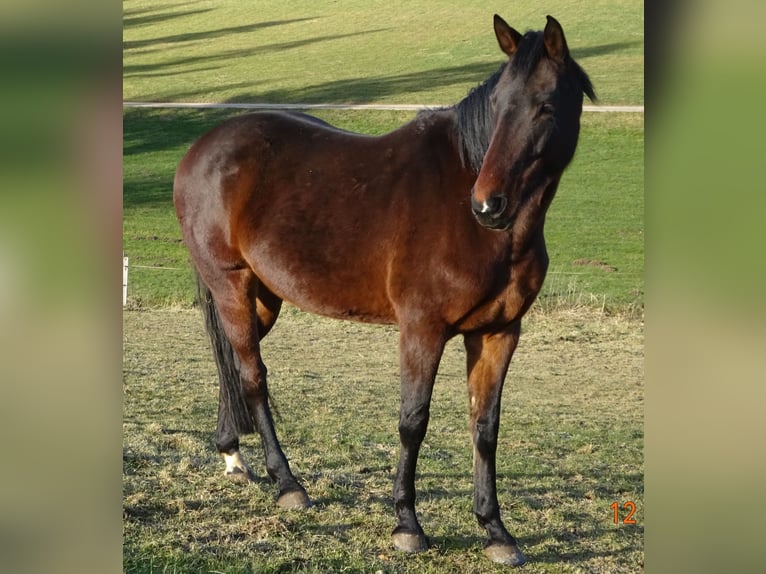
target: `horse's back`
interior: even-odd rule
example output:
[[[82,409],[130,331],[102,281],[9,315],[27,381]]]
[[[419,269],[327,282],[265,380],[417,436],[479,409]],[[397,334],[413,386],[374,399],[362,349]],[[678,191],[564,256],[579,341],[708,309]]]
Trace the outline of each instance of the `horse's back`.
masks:
[[[397,219],[390,216],[392,186],[380,181],[381,171],[375,167],[378,139],[339,130],[311,116],[276,113],[256,113],[234,118],[221,124],[196,141],[178,167],[173,194],[184,237],[197,265],[208,263],[226,267],[248,265],[265,284],[279,296],[309,310],[322,314],[380,322],[396,321],[385,287],[392,238],[397,235]]]
[[[224,218],[232,219],[232,224],[246,214],[251,226],[255,223],[252,218],[261,213],[274,211],[274,202],[281,202],[281,197],[295,189],[294,181],[305,171],[303,167],[312,148],[321,149],[321,140],[347,139],[354,135],[334,128],[321,120],[301,114],[269,113],[260,112],[231,118],[212,129],[195,141],[180,163],[174,180],[174,201],[182,227],[220,226]]]

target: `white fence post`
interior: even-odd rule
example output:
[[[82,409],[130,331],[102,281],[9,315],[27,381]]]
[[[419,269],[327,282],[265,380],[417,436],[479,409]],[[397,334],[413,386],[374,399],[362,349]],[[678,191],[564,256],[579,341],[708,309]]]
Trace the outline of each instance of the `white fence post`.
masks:
[[[123,272],[122,295],[122,303],[124,307],[127,302],[128,273],[128,257],[123,256]]]

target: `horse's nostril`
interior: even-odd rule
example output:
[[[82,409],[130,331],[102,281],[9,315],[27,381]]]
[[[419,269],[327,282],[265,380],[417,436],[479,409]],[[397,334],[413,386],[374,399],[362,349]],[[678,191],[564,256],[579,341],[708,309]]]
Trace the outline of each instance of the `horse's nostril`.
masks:
[[[507,197],[500,195],[491,196],[483,201],[478,201],[472,191],[471,196],[471,206],[474,213],[478,216],[482,216],[492,218],[498,218],[506,209],[508,202]]]
[[[503,196],[494,196],[489,198],[485,202],[486,211],[484,212],[488,215],[492,217],[496,217],[502,214],[507,206],[507,199]]]

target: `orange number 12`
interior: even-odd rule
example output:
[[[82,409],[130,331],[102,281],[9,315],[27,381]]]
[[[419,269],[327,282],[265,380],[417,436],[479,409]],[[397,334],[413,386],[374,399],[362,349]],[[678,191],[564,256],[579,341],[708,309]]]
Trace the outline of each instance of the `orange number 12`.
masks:
[[[629,511],[628,513],[622,521],[623,524],[636,524],[636,520],[632,518],[632,517],[636,510],[636,506],[634,502],[630,501],[623,502],[622,508]],[[614,512],[614,523],[617,524],[619,523],[619,502],[613,502],[610,506]]]

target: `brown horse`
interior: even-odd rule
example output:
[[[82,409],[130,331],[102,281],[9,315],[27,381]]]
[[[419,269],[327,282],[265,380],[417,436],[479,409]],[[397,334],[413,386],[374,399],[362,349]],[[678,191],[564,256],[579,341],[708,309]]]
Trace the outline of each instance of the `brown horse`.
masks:
[[[174,184],[174,201],[184,238],[200,280],[200,297],[220,374],[219,416],[216,445],[226,461],[227,475],[252,478],[252,472],[239,454],[239,434],[259,431],[268,474],[278,484],[280,507],[307,507],[311,501],[291,471],[277,439],[269,407],[266,372],[258,344],[275,323],[284,299],[309,312],[342,319],[399,325],[401,400],[399,426],[401,452],[393,492],[396,520],[392,544],[401,551],[425,551],[429,545],[415,514],[415,472],[419,449],[425,435],[434,380],[445,343],[454,335],[463,335],[466,349],[471,430],[474,448],[474,513],[489,535],[485,553],[494,561],[518,566],[526,559],[502,523],[497,499],[495,462],[502,386],[520,331],[520,321],[542,287],[548,263],[543,231],[545,215],[577,144],[584,92],[594,100],[591,82],[571,57],[560,24],[549,16],[544,31],[521,34],[496,15],[493,22],[498,43],[510,60],[454,107],[421,112],[413,121],[386,136],[372,137],[349,133],[302,114],[258,113],[232,118],[200,138],[180,162]]]

